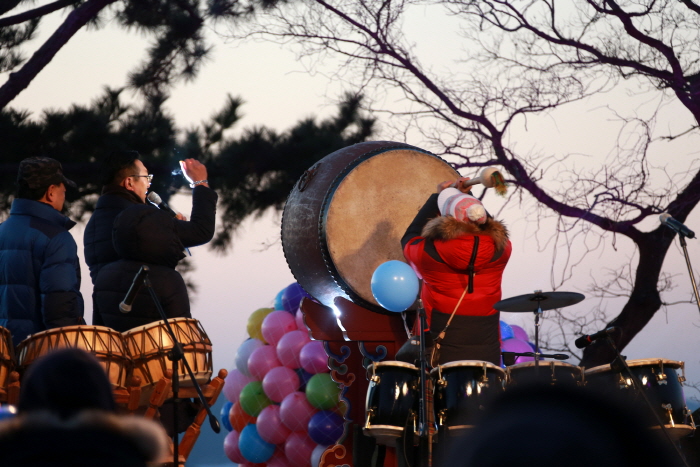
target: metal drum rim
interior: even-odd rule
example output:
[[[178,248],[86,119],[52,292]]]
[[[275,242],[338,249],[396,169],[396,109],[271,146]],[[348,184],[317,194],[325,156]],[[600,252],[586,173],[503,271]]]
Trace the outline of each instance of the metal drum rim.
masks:
[[[432,370],[431,373],[437,373],[438,370],[443,371],[447,369],[461,367],[465,367],[482,368],[485,366],[490,369],[497,370],[505,375],[505,371],[500,367],[490,362],[485,361],[473,360],[459,360],[440,365]]]
[[[398,361],[382,361],[380,362],[374,362],[367,367],[367,370],[377,369],[381,367],[398,367],[418,371],[419,368],[409,363]]]
[[[684,368],[684,362],[660,358],[651,359],[647,358],[648,359],[641,359],[627,360],[626,363],[631,368],[641,366],[646,366],[658,364],[660,363],[671,368]],[[603,372],[612,371],[610,364],[606,364],[586,369],[585,371],[585,375],[602,373]]]

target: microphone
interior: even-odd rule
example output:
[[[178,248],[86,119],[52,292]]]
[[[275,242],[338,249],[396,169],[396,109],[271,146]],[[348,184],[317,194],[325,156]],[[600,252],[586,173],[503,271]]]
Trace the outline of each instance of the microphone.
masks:
[[[137,272],[124,300],[119,304],[119,308],[122,313],[127,313],[131,311],[133,303],[138,292],[142,286],[144,282],[146,276],[149,271],[149,267],[146,265],[142,265],[138,272]]]
[[[617,327],[612,326],[604,330],[595,333],[590,335],[584,335],[575,340],[574,344],[578,348],[582,348],[586,347],[595,341],[599,339],[607,336],[617,331]]]
[[[158,208],[167,212],[173,217],[177,217],[178,213],[168,206],[155,191],[150,191],[147,196],[147,198],[150,202],[158,207]]]
[[[677,220],[672,217],[667,213],[662,213],[660,216],[661,223],[672,229],[680,235],[691,239],[695,238],[695,233],[683,224]]]

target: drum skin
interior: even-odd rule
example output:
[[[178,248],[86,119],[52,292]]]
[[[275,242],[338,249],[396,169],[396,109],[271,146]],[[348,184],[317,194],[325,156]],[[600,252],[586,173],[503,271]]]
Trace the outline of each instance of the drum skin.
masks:
[[[539,367],[537,368],[534,361],[517,364],[507,367],[506,371],[507,375],[507,386],[516,386],[520,384],[540,384],[555,385],[580,386],[584,385],[582,368],[565,362],[553,361],[539,361]]]
[[[338,150],[323,158],[302,175],[287,199],[282,219],[282,241],[284,254],[291,271],[298,282],[306,291],[323,305],[334,307],[334,298],[342,297],[373,311],[388,313],[375,300],[371,291],[371,276],[378,266],[389,260],[404,261],[400,240],[417,213],[441,181],[458,179],[459,174],[444,160],[422,149],[402,143],[382,141],[360,143]]]

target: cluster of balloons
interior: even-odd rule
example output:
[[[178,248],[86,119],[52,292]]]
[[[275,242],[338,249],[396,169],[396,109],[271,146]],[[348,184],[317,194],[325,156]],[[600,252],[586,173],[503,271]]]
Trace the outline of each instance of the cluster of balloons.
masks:
[[[227,401],[222,409],[221,418],[228,433],[224,441],[224,452],[230,460],[243,466],[300,467],[318,467],[321,456],[328,446],[336,443],[343,436],[344,422],[339,401],[340,388],[330,377],[327,356],[322,342],[310,340],[299,306],[301,299],[307,295],[296,282],[277,293],[274,308],[262,308],[253,312],[248,319],[247,330],[250,337],[240,345],[235,357],[235,367],[227,376],[223,391]]]
[[[500,321],[500,330],[502,343],[501,346],[501,351],[508,352],[522,353],[529,352],[535,352],[536,348],[534,343],[530,342],[526,331],[518,325],[508,324],[503,321]],[[534,357],[520,356],[516,358],[515,363],[520,363],[530,361],[534,361]]]

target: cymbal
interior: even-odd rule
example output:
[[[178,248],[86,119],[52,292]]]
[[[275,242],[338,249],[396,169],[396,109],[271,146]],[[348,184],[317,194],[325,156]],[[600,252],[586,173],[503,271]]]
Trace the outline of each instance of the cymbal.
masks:
[[[537,292],[532,294],[527,294],[509,298],[500,301],[495,304],[494,308],[500,311],[511,312],[535,312],[540,308],[544,311],[563,307],[573,305],[582,301],[586,297],[582,294],[573,292]]]

